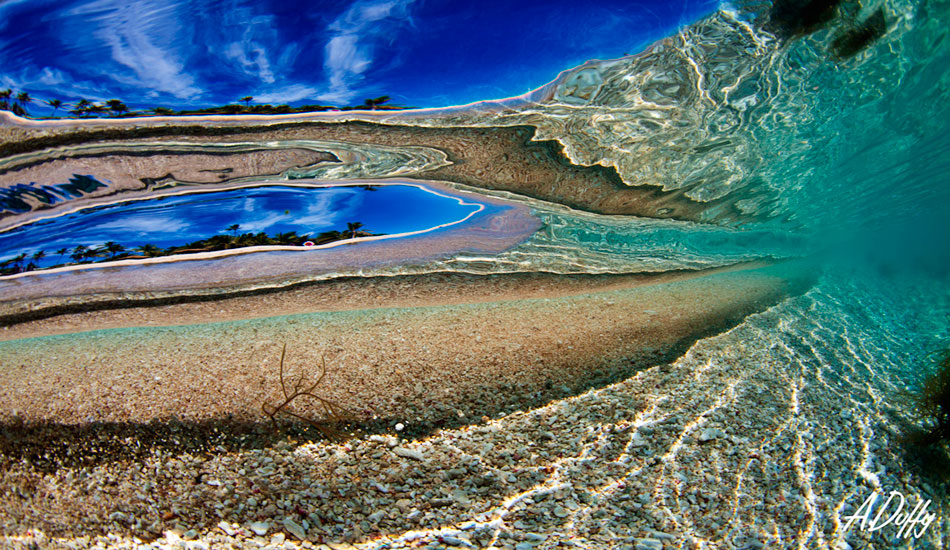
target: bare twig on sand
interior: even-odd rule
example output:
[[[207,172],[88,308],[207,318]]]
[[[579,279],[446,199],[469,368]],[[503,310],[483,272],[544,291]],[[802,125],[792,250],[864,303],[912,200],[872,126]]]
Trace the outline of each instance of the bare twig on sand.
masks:
[[[279,371],[279,380],[284,399],[279,404],[273,405],[266,401],[262,403],[262,410],[270,419],[275,430],[279,430],[277,419],[277,415],[282,413],[307,423],[319,430],[323,435],[329,438],[334,438],[339,435],[334,426],[344,421],[346,410],[334,402],[313,393],[327,375],[327,370],[325,357],[321,357],[322,366],[320,374],[316,381],[306,386],[306,375],[302,370],[292,387],[288,389],[284,373],[284,364],[286,352],[286,342],[282,348]],[[316,402],[318,408],[324,412],[325,418],[321,421],[317,421],[290,410],[290,405],[299,398],[309,398]]]

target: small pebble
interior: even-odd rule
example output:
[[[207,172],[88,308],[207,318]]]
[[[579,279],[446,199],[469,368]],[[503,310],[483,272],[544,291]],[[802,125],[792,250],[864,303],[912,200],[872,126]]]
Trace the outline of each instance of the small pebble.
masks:
[[[424,460],[424,455],[420,451],[401,447],[397,447],[393,449],[394,454],[403,457],[421,461]]]
[[[286,531],[295,537],[300,540],[306,540],[306,531],[304,527],[294,521],[290,518],[285,518],[283,521],[283,525]]]
[[[266,535],[270,528],[270,524],[267,522],[254,522],[249,525],[250,529],[256,534],[260,536]]]

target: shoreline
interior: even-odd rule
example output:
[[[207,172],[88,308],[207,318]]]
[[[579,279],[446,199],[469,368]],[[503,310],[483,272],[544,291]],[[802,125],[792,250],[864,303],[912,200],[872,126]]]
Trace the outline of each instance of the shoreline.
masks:
[[[70,215],[86,209],[106,207],[125,203],[177,196],[264,187],[296,187],[316,189],[373,185],[378,186],[402,186],[415,187],[425,192],[457,201],[460,206],[477,206],[478,208],[461,219],[416,231],[354,238],[331,242],[324,245],[302,246],[264,245],[188,254],[182,254],[150,258],[121,260],[62,266],[19,273],[0,277],[0,282],[40,274],[51,274],[88,269],[128,266],[150,265],[189,260],[200,260],[266,251],[295,251],[324,250],[344,245],[401,238],[429,233],[462,224],[486,209],[485,204],[480,202],[467,203],[458,193],[463,192],[435,182],[425,182],[407,179],[403,181],[395,179],[381,180],[357,180],[345,182],[294,180],[265,180],[221,185],[183,186],[166,192],[162,191],[145,196],[116,199],[99,202],[93,200],[69,210],[45,216],[32,217],[7,227],[0,226],[0,232],[10,231],[22,226]],[[82,203],[82,199],[71,201]]]

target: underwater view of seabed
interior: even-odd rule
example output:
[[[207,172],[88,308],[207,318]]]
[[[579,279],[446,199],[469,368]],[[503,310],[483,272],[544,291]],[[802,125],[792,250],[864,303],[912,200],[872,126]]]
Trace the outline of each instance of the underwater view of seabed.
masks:
[[[756,2],[735,2],[631,57],[585,63],[526,96],[447,109],[302,114],[32,121],[0,112],[0,315],[0,534],[10,547],[297,548],[944,548],[950,529],[945,407],[930,415],[923,400],[950,340],[948,91],[947,2],[892,2],[841,7],[832,18],[800,19]],[[294,194],[285,203],[269,196],[278,187]],[[142,217],[123,223],[119,213],[133,210]]]

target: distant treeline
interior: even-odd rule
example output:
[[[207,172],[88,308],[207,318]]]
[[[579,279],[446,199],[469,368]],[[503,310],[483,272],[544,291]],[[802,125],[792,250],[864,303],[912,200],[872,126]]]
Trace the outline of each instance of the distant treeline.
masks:
[[[62,248],[53,252],[51,256],[41,250],[31,254],[23,253],[0,263],[0,275],[9,275],[40,269],[39,264],[44,258],[56,257],[55,264],[41,268],[47,269],[69,265],[78,265],[125,259],[140,259],[156,257],[270,245],[301,246],[309,242],[316,246],[353,238],[380,235],[362,230],[363,224],[359,222],[349,222],[345,230],[333,230],[324,232],[312,237],[308,234],[300,235],[293,231],[270,236],[263,232],[238,234],[241,225],[236,224],[226,228],[230,235],[219,234],[207,239],[192,242],[187,244],[163,248],[150,244],[146,244],[129,249],[111,240],[98,247],[79,245],[73,248]],[[71,258],[72,262],[61,262],[66,257]]]
[[[61,109],[78,118],[94,118],[98,117],[117,118],[148,116],[227,114],[282,114],[329,111],[370,110],[400,110],[414,108],[390,104],[391,98],[387,96],[365,99],[362,104],[343,106],[312,104],[298,106],[262,104],[250,105],[254,98],[250,95],[240,99],[243,105],[237,103],[199,109],[189,109],[177,110],[161,107],[132,111],[122,100],[114,99],[98,103],[84,99],[80,99],[72,103],[66,103],[58,99],[39,101],[26,92],[14,93],[12,89],[0,90],[0,110],[8,110],[20,116],[30,116],[29,108],[38,103],[48,106],[51,110],[49,117],[55,117],[57,112]]]

